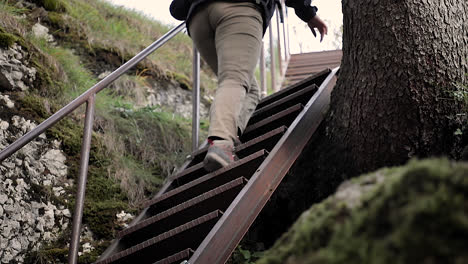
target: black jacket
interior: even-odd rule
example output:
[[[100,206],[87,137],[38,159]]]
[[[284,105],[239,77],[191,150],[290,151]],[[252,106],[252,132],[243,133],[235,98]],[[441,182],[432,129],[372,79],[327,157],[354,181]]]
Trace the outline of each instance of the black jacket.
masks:
[[[197,8],[201,6],[201,5],[210,1],[217,1],[215,0],[173,0],[171,4],[170,9],[171,15],[175,18],[179,20],[185,20],[189,24],[191,16],[195,13]],[[317,7],[311,5],[311,0],[286,0],[285,3],[286,5],[295,9],[295,12],[298,17],[305,22],[307,22],[316,15]],[[263,28],[264,32],[265,32],[274,13],[277,1],[279,5],[279,0],[244,0],[246,1],[250,1],[258,4],[262,12],[263,22]],[[238,0],[230,0],[233,1],[240,1]],[[225,1],[230,1],[228,0],[222,0]]]

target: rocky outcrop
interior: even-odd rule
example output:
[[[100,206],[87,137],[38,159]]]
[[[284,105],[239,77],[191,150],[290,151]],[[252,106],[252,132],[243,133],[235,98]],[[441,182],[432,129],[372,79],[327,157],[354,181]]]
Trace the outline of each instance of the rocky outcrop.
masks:
[[[23,91],[28,90],[28,87],[32,87],[33,82],[36,78],[36,69],[30,66],[27,58],[27,54],[21,46],[15,43],[12,47],[6,50],[0,49],[0,91]]]
[[[186,118],[192,118],[192,91],[182,89],[178,83],[174,81],[172,81],[162,85],[158,83],[154,83],[152,88],[148,90],[147,102],[147,106],[162,106],[166,109],[179,114]],[[209,105],[203,102],[208,100],[203,99],[200,103],[200,117],[208,117]]]
[[[431,159],[420,161],[414,160],[404,167],[388,168],[343,183],[334,195],[304,213],[286,234],[285,233],[257,264],[287,264],[376,263],[468,263],[468,242],[467,238],[468,234],[468,164],[452,162],[444,159]]]
[[[38,250],[43,244],[54,241],[70,224],[71,211],[58,201],[62,199],[67,200],[65,189],[73,184],[67,177],[66,157],[60,149],[60,142],[48,140],[44,133],[35,140],[25,146],[15,154],[4,161],[0,165],[0,263],[23,263],[25,256],[32,251]],[[0,149],[4,149],[13,140],[36,127],[34,123],[19,116],[14,116],[9,120],[0,120]]]

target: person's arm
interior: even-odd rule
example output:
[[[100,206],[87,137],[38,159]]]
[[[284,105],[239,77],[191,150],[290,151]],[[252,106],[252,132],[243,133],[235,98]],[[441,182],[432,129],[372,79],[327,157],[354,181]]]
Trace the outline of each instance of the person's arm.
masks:
[[[321,36],[321,42],[323,39],[324,35],[327,35],[328,29],[325,23],[316,15],[318,8],[314,6],[311,6],[311,0],[285,0],[286,7],[287,6],[294,8],[297,16],[302,20],[307,23],[315,37],[316,35],[315,28],[318,30]]]

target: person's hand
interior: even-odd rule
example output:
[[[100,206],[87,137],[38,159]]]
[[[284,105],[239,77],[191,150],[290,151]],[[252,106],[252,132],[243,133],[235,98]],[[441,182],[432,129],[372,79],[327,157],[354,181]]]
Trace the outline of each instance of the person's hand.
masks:
[[[315,31],[315,29],[316,27],[319,32],[321,36],[320,41],[321,43],[325,35],[327,35],[328,31],[328,29],[325,23],[316,15],[307,22],[309,23],[307,23],[313,34],[316,38],[317,35]]]

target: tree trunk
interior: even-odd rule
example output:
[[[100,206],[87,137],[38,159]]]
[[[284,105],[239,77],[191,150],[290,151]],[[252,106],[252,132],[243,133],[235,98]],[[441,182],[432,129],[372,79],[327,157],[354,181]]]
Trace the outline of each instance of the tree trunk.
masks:
[[[345,165],[358,173],[375,169],[382,166],[400,164],[412,157],[420,157],[450,155],[457,142],[454,132],[462,126],[461,116],[463,105],[454,97],[458,84],[467,83],[468,61],[468,3],[464,0],[431,0],[377,1],[368,1],[364,4],[349,0],[343,0],[344,24],[342,71],[332,98],[330,116],[328,124],[331,139],[344,147]]]
[[[328,115],[285,180],[274,195],[270,204],[258,222],[261,230],[255,233],[264,234],[262,240],[268,244],[313,203],[325,198],[345,179],[382,167],[402,164],[412,157],[445,156],[455,157],[463,135],[466,139],[467,130],[462,136],[453,135],[455,131],[467,126],[466,106],[454,96],[462,85],[468,84],[468,2],[464,0],[403,0],[365,1],[343,0],[344,25],[343,38],[343,56],[340,73],[337,84],[333,91]],[[280,213],[287,210],[289,214]]]

